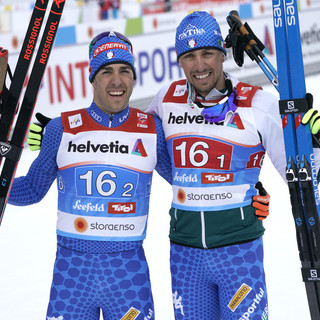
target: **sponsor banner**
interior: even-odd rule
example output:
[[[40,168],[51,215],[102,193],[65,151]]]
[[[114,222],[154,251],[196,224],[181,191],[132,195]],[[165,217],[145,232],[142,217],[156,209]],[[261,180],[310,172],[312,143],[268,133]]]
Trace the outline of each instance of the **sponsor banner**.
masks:
[[[140,313],[140,311],[133,307],[132,306],[129,310],[120,320],[133,320],[137,318],[137,317]]]
[[[223,208],[228,208],[237,207],[239,203],[249,204],[251,200],[245,201],[245,196],[250,186],[247,184],[243,185],[238,185],[218,187],[210,187],[202,188],[182,187],[173,185],[173,206],[177,208],[195,210],[193,209],[202,210],[212,211],[221,210],[223,206]]]
[[[248,294],[252,289],[252,288],[247,285],[244,282],[232,298],[228,305],[229,309],[233,312],[235,311],[238,306]]]
[[[92,87],[88,80],[89,74],[88,44],[94,36],[106,30],[116,30],[125,34],[127,21],[123,19],[119,19],[88,23],[83,23],[70,27],[66,27],[65,31],[60,33],[67,36],[57,40],[50,57],[37,102],[37,112],[42,112],[48,116],[53,117],[58,116],[61,112],[88,106],[92,100]],[[176,61],[176,54],[174,46],[175,40],[175,29],[182,17],[186,15],[187,11],[165,13],[161,15],[154,15],[143,17],[143,34],[131,36],[135,59],[135,65],[137,72],[137,77],[131,101],[150,99],[162,86],[184,77],[183,73]],[[313,10],[299,11],[302,48],[306,73],[309,66],[320,62],[320,40],[319,36],[320,24],[317,18],[320,12],[320,8],[314,7]],[[251,10],[253,14],[252,19],[245,19],[265,46],[264,53],[273,65],[276,67],[275,46],[272,16],[269,3],[253,4]],[[264,76],[260,68],[245,54],[244,59],[244,65],[241,69],[235,64],[232,55],[232,50],[228,49],[228,53],[224,65],[224,69],[243,81],[251,82],[256,77],[263,78]],[[2,33],[2,44],[10,51],[10,65],[13,70],[24,38],[24,32]],[[223,37],[227,35],[229,27],[225,19],[231,9],[226,6],[220,6],[215,9],[214,14],[220,24]],[[138,105],[140,109],[145,109],[147,105]],[[254,19],[256,15],[260,19]]]
[[[77,134],[77,139],[73,141],[74,135],[67,133],[64,134],[64,138],[62,139],[61,150],[66,151],[68,156],[58,156],[58,165],[60,169],[80,162],[86,164],[103,163],[111,163],[115,166],[124,167],[128,169],[144,173],[151,173],[154,167],[155,161],[155,155],[152,151],[156,139],[155,135],[144,135],[139,133],[131,132],[129,139],[127,133],[123,132],[117,132],[117,136],[114,140],[108,141],[106,139],[107,133],[99,131],[85,131]],[[94,155],[95,159],[94,161],[88,161],[88,155],[90,154]]]
[[[85,239],[85,238],[90,237],[91,239],[104,237],[107,238],[133,237],[142,236],[146,225],[147,215],[136,217],[113,218],[105,217],[81,216],[67,213],[62,211],[58,211],[57,232],[72,234]]]

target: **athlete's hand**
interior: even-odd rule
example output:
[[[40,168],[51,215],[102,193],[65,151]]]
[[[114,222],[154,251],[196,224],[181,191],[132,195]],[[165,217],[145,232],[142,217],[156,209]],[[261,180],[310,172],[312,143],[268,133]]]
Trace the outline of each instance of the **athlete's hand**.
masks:
[[[40,113],[36,113],[36,117],[39,122],[40,123],[33,123],[30,125],[28,137],[27,142],[31,151],[33,151],[40,150],[43,136],[44,129],[45,127],[51,119],[47,117]]]
[[[270,198],[269,194],[267,192],[263,187],[261,182],[259,181],[255,186],[255,188],[259,190],[259,195],[253,197],[252,207],[256,208],[255,214],[258,218],[258,220],[264,220],[267,218],[269,214]]]
[[[317,110],[312,108],[313,104],[313,98],[312,94],[308,93],[306,95],[306,99],[308,103],[309,108],[310,108],[305,114],[302,119],[302,124],[306,125],[306,124],[310,123],[310,129],[313,136],[313,142],[315,142],[314,147],[320,147],[319,141],[320,139],[320,112]]]

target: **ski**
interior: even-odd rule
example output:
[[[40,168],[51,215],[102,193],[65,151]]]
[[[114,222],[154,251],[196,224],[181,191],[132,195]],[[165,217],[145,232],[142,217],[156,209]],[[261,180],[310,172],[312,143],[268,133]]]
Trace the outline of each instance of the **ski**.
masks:
[[[312,320],[320,320],[320,225],[319,221],[320,215],[320,202],[310,126],[301,125],[301,120],[305,112],[309,109],[309,105],[306,94],[305,80],[300,35],[299,18],[296,0],[273,0],[273,19],[276,45],[277,65],[277,71],[272,67],[262,52],[264,47],[254,34],[248,25],[242,23],[236,11],[230,11],[227,21],[230,27],[229,34],[226,40],[228,47],[232,47],[235,61],[241,68],[243,62],[242,51],[246,52],[251,59],[257,63],[280,94],[279,109],[282,120],[287,165],[286,170],[286,177],[288,184],[293,217],[295,222],[296,236],[301,264],[302,278],[305,284],[310,313]]]
[[[65,0],[53,0],[52,4],[38,50],[37,54],[35,58],[30,76],[20,108],[15,125],[12,131],[11,141],[1,140],[1,156],[4,157],[2,167],[0,178],[0,223],[1,223],[9,194],[10,189],[15,173],[20,157],[31,118],[48,60],[50,55],[65,3]]]
[[[6,110],[3,114],[0,121],[0,140],[3,144],[7,141],[12,123],[18,107],[18,103],[31,61],[44,18],[49,0],[36,0],[34,7],[20,53],[19,55],[14,73],[7,96],[1,104],[5,105]],[[2,154],[0,151],[0,164],[1,162]]]
[[[279,105],[280,113],[282,118],[287,164],[286,176],[289,188],[292,210],[296,228],[296,233],[302,268],[302,276],[305,284],[310,313],[312,320],[320,319],[320,276],[318,276],[320,269],[320,225],[319,221],[320,213],[320,202],[310,127],[301,124],[301,120],[304,114],[308,109],[308,103],[306,99],[306,91],[304,70],[300,36],[298,9],[296,0],[273,0],[273,17],[275,37],[280,100]]]

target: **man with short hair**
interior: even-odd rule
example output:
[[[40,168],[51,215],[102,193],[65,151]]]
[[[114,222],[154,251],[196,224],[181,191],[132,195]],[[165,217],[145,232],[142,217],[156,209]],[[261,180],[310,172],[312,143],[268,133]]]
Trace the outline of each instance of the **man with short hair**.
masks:
[[[239,81],[223,70],[223,65],[227,53],[219,26],[216,20],[205,11],[191,13],[183,19],[176,30],[176,43],[177,59],[185,74],[186,79],[177,81],[161,89],[148,107],[147,112],[161,119],[167,142],[167,147],[171,158],[173,178],[173,199],[170,211],[171,268],[172,288],[176,320],[229,320],[242,319],[259,320],[268,318],[267,294],[263,262],[263,248],[262,237],[264,230],[262,219],[252,206],[252,200],[258,195],[255,186],[258,181],[261,168],[266,151],[281,175],[285,178],[285,152],[281,119],[278,112],[278,99],[260,88]]]
[[[104,319],[112,320],[127,319],[154,319],[154,308],[150,283],[148,266],[142,245],[146,233],[152,175],[154,168],[171,183],[170,160],[167,155],[164,136],[160,121],[152,116],[128,106],[136,77],[133,61],[132,43],[123,35],[116,32],[109,31],[95,36],[90,45],[90,74],[89,79],[93,87],[93,102],[88,108],[67,112],[49,122],[44,133],[40,154],[32,164],[27,175],[14,179],[8,203],[16,205],[29,205],[40,201],[46,194],[54,180],[57,179],[58,193],[58,211],[57,234],[58,245],[49,304],[46,319],[60,319],[99,320],[101,309]]]

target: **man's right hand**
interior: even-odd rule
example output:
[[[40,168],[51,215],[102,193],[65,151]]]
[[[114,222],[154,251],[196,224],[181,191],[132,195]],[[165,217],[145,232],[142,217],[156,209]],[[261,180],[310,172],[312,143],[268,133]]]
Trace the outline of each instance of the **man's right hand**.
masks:
[[[45,127],[51,119],[52,118],[47,117],[40,113],[36,113],[36,119],[40,122],[38,123],[33,123],[30,125],[28,137],[27,142],[31,151],[33,151],[40,150],[43,136],[44,129]]]

